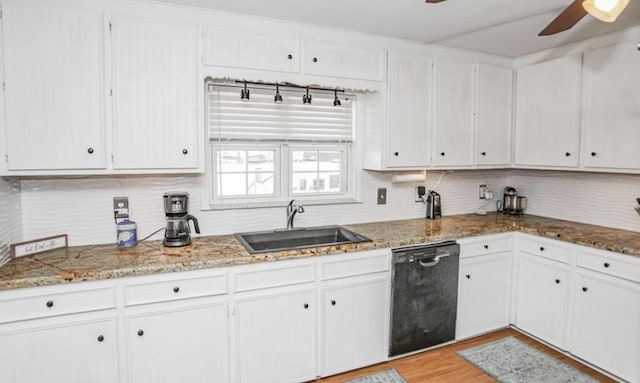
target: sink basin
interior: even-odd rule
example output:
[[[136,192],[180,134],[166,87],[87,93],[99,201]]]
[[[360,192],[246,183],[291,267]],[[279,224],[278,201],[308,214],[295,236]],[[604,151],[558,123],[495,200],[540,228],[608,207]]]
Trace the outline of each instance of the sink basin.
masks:
[[[288,230],[275,230],[258,232],[240,233],[234,235],[251,254],[276,251],[345,244],[366,242],[370,242],[370,239],[340,226],[324,226],[320,227],[298,228]]]

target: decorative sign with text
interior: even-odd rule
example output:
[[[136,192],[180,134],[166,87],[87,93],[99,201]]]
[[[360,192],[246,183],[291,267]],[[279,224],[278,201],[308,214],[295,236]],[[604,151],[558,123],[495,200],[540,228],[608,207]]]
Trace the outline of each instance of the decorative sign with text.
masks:
[[[12,257],[19,257],[41,253],[60,248],[66,248],[68,245],[68,239],[66,234],[58,236],[43,238],[25,242],[13,244],[11,246],[11,251]]]

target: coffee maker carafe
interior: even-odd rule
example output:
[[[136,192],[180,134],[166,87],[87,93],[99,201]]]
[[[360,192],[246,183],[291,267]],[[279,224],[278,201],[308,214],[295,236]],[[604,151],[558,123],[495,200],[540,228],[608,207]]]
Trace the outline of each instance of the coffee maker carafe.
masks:
[[[186,192],[167,192],[163,196],[164,207],[167,223],[163,245],[169,247],[176,247],[185,246],[191,244],[189,221],[193,222],[195,233],[200,233],[198,222],[194,216],[188,214],[188,204],[189,194]]]

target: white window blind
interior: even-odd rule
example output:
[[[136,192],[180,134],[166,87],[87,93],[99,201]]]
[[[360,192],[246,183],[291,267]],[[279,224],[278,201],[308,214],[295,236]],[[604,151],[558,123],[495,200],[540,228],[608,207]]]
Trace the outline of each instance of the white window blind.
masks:
[[[274,103],[275,87],[262,88],[249,86],[251,100],[245,101],[241,100],[240,93],[243,86],[219,85],[210,84],[207,89],[209,136],[212,141],[287,141],[310,142],[353,142],[353,95],[338,94],[342,106],[334,106],[334,92],[309,90],[313,100],[310,105],[301,103],[305,89],[292,90],[280,88],[283,103]]]

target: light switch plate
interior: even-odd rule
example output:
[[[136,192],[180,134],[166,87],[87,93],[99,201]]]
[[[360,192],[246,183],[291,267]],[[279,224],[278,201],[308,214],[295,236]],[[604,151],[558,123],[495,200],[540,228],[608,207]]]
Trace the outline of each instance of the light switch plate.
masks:
[[[377,203],[378,205],[382,205],[386,204],[387,196],[387,192],[386,188],[378,188],[377,191]]]

